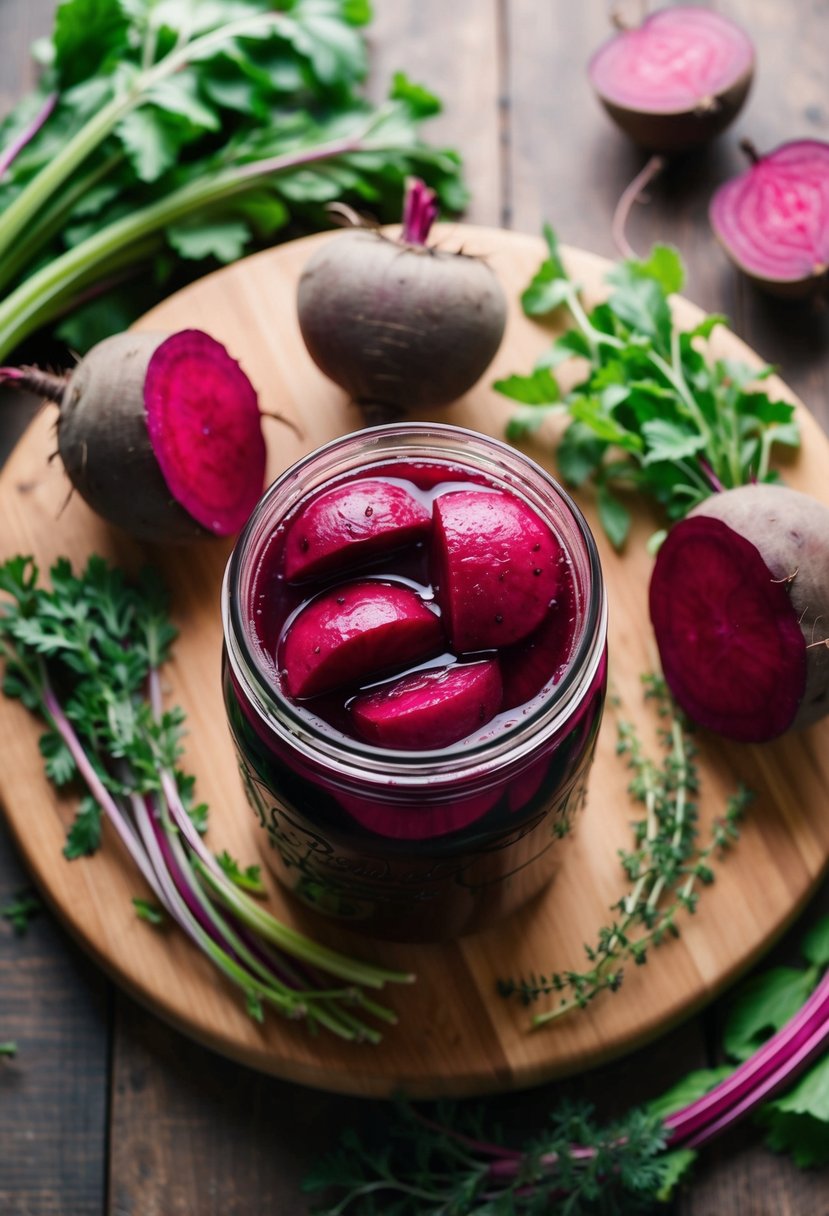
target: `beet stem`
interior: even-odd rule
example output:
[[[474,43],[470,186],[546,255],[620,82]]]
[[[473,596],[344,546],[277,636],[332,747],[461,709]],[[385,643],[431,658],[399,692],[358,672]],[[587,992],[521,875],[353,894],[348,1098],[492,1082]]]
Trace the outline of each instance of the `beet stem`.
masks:
[[[622,257],[633,260],[638,256],[627,239],[626,228],[631,209],[637,201],[643,201],[643,191],[663,170],[666,164],[665,158],[660,155],[653,155],[625,189],[620,197],[615,210],[612,222],[612,234],[614,242]]]
[[[438,209],[435,193],[420,178],[411,178],[407,180],[403,216],[403,239],[406,244],[425,246],[432,225],[438,213]]]
[[[1,180],[18,155],[37,134],[48,119],[54,109],[58,99],[58,93],[52,92],[46,98],[43,105],[34,118],[7,147],[0,156],[0,178]]]
[[[68,377],[64,374],[55,374],[30,365],[25,365],[19,368],[0,367],[0,384],[6,383],[22,391],[29,391],[60,406],[68,383]]]

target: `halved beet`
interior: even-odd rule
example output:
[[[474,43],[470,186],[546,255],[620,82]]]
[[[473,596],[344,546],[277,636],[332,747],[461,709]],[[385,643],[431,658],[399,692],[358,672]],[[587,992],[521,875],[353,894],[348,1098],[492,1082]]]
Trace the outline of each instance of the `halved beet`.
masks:
[[[444,639],[439,619],[412,590],[376,581],[364,581],[341,585],[311,601],[295,618],[285,637],[279,658],[289,696],[300,698],[310,697],[352,683],[359,684],[371,675],[431,656],[441,649]]]
[[[499,787],[466,797],[458,797],[447,803],[434,802],[426,794],[421,805],[414,806],[338,792],[336,797],[347,813],[365,828],[388,839],[407,840],[425,840],[444,836],[467,827],[482,818],[496,805],[502,792]]]
[[[376,746],[411,750],[441,748],[459,741],[492,719],[500,708],[502,688],[498,662],[493,659],[474,663],[453,665],[410,674],[389,685],[357,697],[350,706],[354,727],[361,737]]]
[[[744,103],[752,81],[755,57],[753,44],[746,33],[728,18],[704,8],[679,6],[659,10],[647,16],[638,28],[622,28],[596,50],[588,65],[589,78],[604,107],[621,128],[641,146],[658,151],[677,152],[703,143],[723,130],[732,121]]]
[[[544,620],[558,589],[561,548],[552,531],[530,506],[512,494],[500,491],[456,490],[441,495],[435,500],[433,552],[435,595],[443,613],[446,630],[456,651],[465,652],[499,648],[516,642],[532,633]]]
[[[759,157],[749,143],[743,145],[753,162],[747,171],[719,187],[712,200],[709,213],[714,232],[736,265],[765,289],[779,295],[802,297],[826,287],[829,280],[829,143],[817,140],[790,141]]]
[[[147,366],[144,388],[147,427],[156,460],[173,497],[205,528],[218,535],[230,535],[242,527],[262,493],[266,466],[266,451],[256,393],[246,375],[219,342],[199,330],[184,330],[164,339],[155,349]]]
[[[762,742],[780,735],[792,726],[805,691],[807,667],[806,643],[784,579],[773,575],[756,545],[721,519],[701,515],[689,517],[673,526],[658,553],[650,584],[650,612],[665,678],[676,700],[692,720],[728,738],[745,742]]]
[[[365,561],[390,550],[419,541],[428,531],[431,523],[431,513],[424,504],[418,501],[402,486],[386,481],[363,479],[335,487],[312,500],[290,524],[285,540],[284,561],[285,576],[289,581],[315,577]]]

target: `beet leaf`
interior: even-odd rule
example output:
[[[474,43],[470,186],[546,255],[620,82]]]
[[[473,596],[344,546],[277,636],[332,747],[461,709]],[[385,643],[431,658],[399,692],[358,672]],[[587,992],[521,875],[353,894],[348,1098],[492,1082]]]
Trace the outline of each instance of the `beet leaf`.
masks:
[[[558,447],[558,462],[563,479],[571,486],[595,485],[599,520],[615,548],[623,548],[631,524],[624,496],[633,490],[650,496],[663,507],[669,521],[679,519],[715,490],[778,478],[770,463],[774,445],[794,447],[800,442],[792,405],[763,392],[762,383],[772,372],[772,367],[753,368],[733,360],[712,358],[706,342],[725,318],[711,314],[689,332],[680,331],[673,320],[670,297],[682,289],[684,273],[678,253],[667,246],[656,246],[645,260],[631,259],[615,264],[607,276],[608,297],[587,313],[577,284],[569,277],[552,228],[545,227],[548,255],[521,297],[526,315],[540,318],[558,309],[572,323],[528,372],[496,381],[494,388],[522,405],[507,427],[507,438],[519,441],[535,431],[551,416],[569,420]],[[566,392],[561,387],[555,370],[576,356],[588,362],[587,374]]]

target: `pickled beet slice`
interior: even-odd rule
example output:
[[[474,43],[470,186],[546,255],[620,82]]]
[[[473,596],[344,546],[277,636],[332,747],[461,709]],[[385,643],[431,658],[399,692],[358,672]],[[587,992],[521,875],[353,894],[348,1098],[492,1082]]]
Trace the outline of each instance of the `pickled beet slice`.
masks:
[[[748,170],[721,186],[712,199],[709,215],[714,232],[729,254],[741,269],[771,289],[803,285],[804,290],[825,277],[829,268],[829,143],[816,140],[802,140],[785,143],[762,157],[745,145],[754,162]]]
[[[433,553],[435,595],[444,615],[446,630],[456,651],[463,652],[497,648],[515,643],[533,632],[543,622],[558,588],[561,547],[550,529],[531,507],[513,495],[498,491],[456,490],[444,494],[435,499]]]
[[[756,546],[717,518],[692,517],[675,524],[659,551],[650,583],[650,612],[665,678],[678,703],[693,721],[730,739],[745,742],[762,742],[783,733],[793,721],[804,692],[806,679],[806,644],[784,582],[774,579]]]
[[[501,790],[491,789],[480,794],[456,798],[448,803],[434,803],[425,798],[420,806],[415,807],[337,792],[337,798],[343,808],[363,827],[386,838],[401,840],[422,840],[440,837],[470,826],[489,812],[499,800]]]
[[[373,674],[431,656],[442,648],[443,636],[439,619],[411,589],[365,580],[340,586],[310,602],[293,621],[285,637],[279,656],[287,692],[295,698],[310,697],[351,683],[359,684]]]
[[[549,685],[558,683],[568,666],[573,646],[573,627],[561,605],[557,601],[551,608],[541,625],[525,640],[502,652],[500,656],[503,685],[503,710],[511,709],[529,701]]]
[[[256,391],[239,365],[216,340],[199,330],[183,330],[161,341],[148,362],[144,386],[147,427],[157,462],[172,495],[200,525],[218,535],[228,535],[241,529],[262,493],[266,466],[266,449]]]
[[[287,531],[284,550],[285,576],[289,581],[320,576],[420,540],[428,533],[431,521],[430,511],[402,486],[381,480],[366,479],[343,484],[323,493],[308,504],[294,520]]]
[[[357,697],[350,707],[354,727],[361,737],[376,746],[405,749],[430,749],[448,746],[462,739],[492,719],[500,708],[502,691],[500,670],[497,661],[493,659],[476,663],[435,668],[405,676],[392,684]]]

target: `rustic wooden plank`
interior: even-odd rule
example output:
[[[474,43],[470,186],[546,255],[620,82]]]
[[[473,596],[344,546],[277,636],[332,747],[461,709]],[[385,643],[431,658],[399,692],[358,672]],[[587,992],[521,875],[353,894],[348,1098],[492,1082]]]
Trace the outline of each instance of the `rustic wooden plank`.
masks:
[[[297,1087],[241,1068],[172,1032],[125,997],[118,996],[113,1074],[109,1207],[112,1216],[248,1216],[274,1212],[282,1216],[305,1216],[308,1206],[299,1186],[316,1155],[335,1147],[342,1128],[358,1122],[371,1104]]]
[[[498,225],[503,222],[504,186],[500,140],[501,118],[502,67],[499,34],[499,0],[427,0],[405,3],[400,0],[374,0],[375,17],[370,36],[372,71],[370,89],[375,98],[383,97],[394,72],[400,70],[437,93],[444,103],[444,111],[424,128],[424,136],[434,145],[461,149],[471,198],[466,218],[476,223]]]
[[[0,1060],[0,1212],[13,1216],[97,1216],[103,1211],[106,1162],[105,1136],[108,1094],[109,988],[98,969],[70,942],[49,913],[44,911],[32,922],[24,936],[17,938],[6,921],[0,921],[0,1040],[14,1039],[19,1047],[16,1058]],[[30,883],[4,824],[0,819],[0,907]]]

